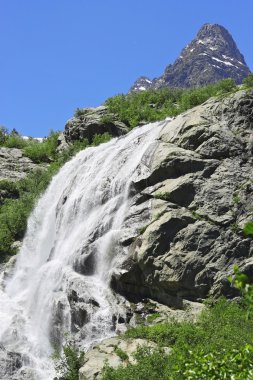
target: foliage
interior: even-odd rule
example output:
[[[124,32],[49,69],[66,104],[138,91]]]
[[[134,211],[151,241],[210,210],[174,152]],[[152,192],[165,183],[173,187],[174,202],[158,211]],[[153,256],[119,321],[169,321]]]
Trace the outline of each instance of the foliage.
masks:
[[[159,192],[155,194],[154,197],[156,199],[160,199],[165,201],[169,201],[171,196],[169,192]]]
[[[92,143],[93,146],[97,146],[101,144],[102,143],[108,142],[112,137],[108,132],[103,133],[105,134],[95,134],[93,138]]]
[[[239,349],[216,351],[218,352],[211,352],[207,354],[202,351],[196,352],[190,352],[189,360],[184,362],[180,363],[180,368],[178,368],[178,373],[181,374],[182,378],[189,380],[217,380],[215,379],[224,380],[230,379],[237,380],[249,380],[253,378],[253,348],[250,344],[244,347]]]
[[[168,363],[167,356],[162,349],[157,349],[155,350],[148,347],[141,348],[139,347],[135,355],[135,357],[137,364],[130,364],[126,367],[122,366],[115,370],[110,367],[106,365],[103,371],[102,378],[101,380],[145,380],[149,379],[162,380],[168,379],[165,377],[168,372]]]
[[[57,165],[53,165],[46,170],[38,170],[31,173],[25,178],[15,183],[16,184],[9,182],[8,186],[6,181],[1,181],[0,184],[14,192],[15,192],[15,199],[5,199],[2,204],[0,210],[0,261],[2,261],[10,254],[16,253],[11,247],[14,241],[22,239],[25,233],[28,217],[40,193],[45,190],[49,183],[52,176],[58,169]]]
[[[253,283],[251,283],[247,275],[243,273],[240,271],[238,266],[234,266],[234,274],[235,274],[234,278],[229,276],[229,280],[234,287],[239,290],[243,297],[242,301],[245,306],[246,306],[247,314],[247,318],[252,318],[253,314]]]
[[[84,115],[87,113],[87,109],[85,108],[77,108],[74,113],[74,116],[77,117]]]
[[[8,129],[6,127],[2,126],[0,126],[0,146],[1,146],[5,143],[6,137],[8,134]]]
[[[249,363],[253,358],[251,345],[253,334],[248,332],[253,331],[253,321],[247,318],[247,309],[245,305],[221,299],[217,303],[210,305],[204,310],[196,323],[190,322],[174,322],[160,323],[149,326],[142,325],[130,330],[126,333],[126,337],[138,338],[142,338],[153,341],[158,344],[159,355],[155,355],[156,351],[147,353],[145,359],[140,355],[135,366],[133,364],[114,370],[106,367],[103,376],[103,380],[123,380],[127,379],[136,380],[140,380],[148,378],[165,380],[230,379],[242,380],[240,373],[246,376],[245,379],[250,376],[252,368],[250,368]],[[147,364],[149,367],[146,378],[142,374],[142,368]],[[162,349],[162,347],[172,347],[173,349],[168,356]],[[226,378],[224,374],[226,369],[230,369]],[[162,368],[161,373],[157,368]],[[222,365],[226,360],[227,364]]]
[[[4,146],[10,148],[15,148],[22,149],[26,147],[29,143],[29,140],[26,140],[19,135],[15,133],[10,133],[12,134],[6,135],[5,141],[3,143]]]
[[[63,354],[60,358],[56,363],[56,369],[60,376],[60,380],[79,380],[79,370],[83,364],[84,358],[84,354],[79,352],[75,346],[70,344],[69,344],[63,347]]]
[[[118,347],[116,347],[114,351],[119,358],[124,361],[127,361],[129,358],[128,354],[120,348]]]
[[[169,116],[172,117],[177,115],[188,109],[201,104],[213,96],[218,96],[228,94],[236,90],[237,88],[233,80],[228,78],[214,84],[191,89],[180,89],[164,88],[157,90],[153,90],[153,89],[135,93],[131,93],[126,95],[121,94],[110,98],[105,101],[105,105],[109,108],[109,111],[117,115],[121,121],[125,123],[130,129],[135,127],[143,122],[152,122],[162,120]]]
[[[253,88],[253,73],[250,73],[243,81],[244,86],[247,88]]]
[[[0,180],[0,191],[2,190],[7,192],[8,194],[7,198],[17,198],[19,196],[19,192],[18,187],[15,182],[10,181],[6,180]]]
[[[106,114],[101,117],[101,122],[105,124],[110,124],[114,122],[115,118],[113,114]]]
[[[242,229],[246,236],[247,235],[253,235],[253,221],[250,221],[246,223],[245,224]]]
[[[39,142],[33,139],[29,140],[29,142],[24,148],[24,155],[30,158],[33,162],[37,163],[44,162],[49,162],[55,159],[57,155],[57,153],[56,149],[58,145],[57,138],[58,140],[59,133],[51,131],[47,139],[45,139],[41,142]]]
[[[151,323],[161,316],[161,314],[159,313],[154,313],[147,316],[147,320],[150,324]]]

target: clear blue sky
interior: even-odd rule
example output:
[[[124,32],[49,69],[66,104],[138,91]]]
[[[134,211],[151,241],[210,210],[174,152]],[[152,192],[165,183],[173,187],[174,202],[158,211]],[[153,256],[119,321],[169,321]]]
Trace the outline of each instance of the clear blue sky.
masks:
[[[253,52],[252,47],[253,25],[253,0],[247,0],[117,0],[0,0],[0,48],[1,54],[0,67],[0,124],[10,129],[15,128],[23,135],[38,136],[46,136],[50,129],[63,130],[66,120],[71,117],[76,107],[96,106],[100,104],[108,97],[118,93],[127,92],[129,88],[140,75],[146,75],[152,78],[161,75],[166,65],[174,61],[184,46],[194,38],[199,28],[206,22],[221,24],[230,31],[250,68],[253,69]]]

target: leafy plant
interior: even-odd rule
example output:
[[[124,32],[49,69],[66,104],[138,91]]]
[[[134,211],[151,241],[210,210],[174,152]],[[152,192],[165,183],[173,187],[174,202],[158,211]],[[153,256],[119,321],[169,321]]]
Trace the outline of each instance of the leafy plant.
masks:
[[[220,351],[206,353],[200,350],[199,352],[194,352],[190,351],[190,355],[188,361],[180,363],[180,369],[179,366],[177,370],[183,379],[192,380],[217,380],[215,379],[224,380],[230,379],[237,380],[253,379],[253,347],[248,344],[242,348],[230,350],[225,349]],[[170,376],[168,380],[172,379],[174,378]]]
[[[245,235],[253,235],[253,221],[250,221],[246,223],[245,224],[242,229]]]

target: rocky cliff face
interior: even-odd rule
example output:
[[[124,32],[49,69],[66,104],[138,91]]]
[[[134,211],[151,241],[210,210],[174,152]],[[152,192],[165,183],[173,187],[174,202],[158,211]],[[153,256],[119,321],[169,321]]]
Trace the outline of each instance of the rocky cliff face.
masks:
[[[152,159],[150,174],[132,184],[133,199],[125,223],[125,228],[131,228],[132,233],[121,243],[128,248],[128,256],[117,273],[113,275],[111,287],[134,302],[147,297],[169,305],[181,306],[183,299],[197,301],[211,295],[218,296],[222,294],[232,297],[232,291],[227,278],[233,271],[233,267],[236,263],[249,275],[253,276],[253,245],[252,238],[246,236],[242,231],[244,224],[253,218],[253,204],[252,200],[253,186],[252,154],[253,150],[253,92],[241,91],[225,99],[211,99],[204,104],[186,112],[170,122],[165,121],[156,151]]]
[[[9,180],[13,181],[18,180],[23,178],[30,172],[40,166],[32,162],[29,158],[24,156],[22,150],[14,148],[0,147],[0,180]]]
[[[213,83],[226,78],[233,78],[238,85],[248,75],[250,71],[245,61],[243,56],[238,49],[232,37],[224,27],[216,24],[205,24],[199,31],[195,39],[183,49],[179,57],[174,63],[167,66],[163,75],[152,80],[146,77],[141,77],[135,82],[130,91],[142,91],[150,88],[173,87],[178,87],[183,88],[199,86]]]

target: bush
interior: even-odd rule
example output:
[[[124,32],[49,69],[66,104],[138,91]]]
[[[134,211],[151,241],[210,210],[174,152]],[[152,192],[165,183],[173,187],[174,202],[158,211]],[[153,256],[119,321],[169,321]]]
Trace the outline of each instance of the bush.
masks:
[[[229,78],[228,78],[221,81],[216,84],[217,90],[217,94],[226,94],[231,92],[235,90],[236,89],[236,85],[233,79]]]
[[[249,366],[253,358],[251,345],[253,336],[253,321],[247,317],[248,306],[221,299],[213,305],[208,307],[204,310],[196,323],[190,322],[180,322],[161,323],[150,326],[139,326],[126,332],[127,337],[148,339],[158,344],[158,350],[153,353],[147,349],[143,358],[143,354],[137,355],[137,365],[132,364],[115,370],[106,366],[103,376],[103,380],[140,380],[148,378],[165,380],[232,379],[240,380],[245,379],[252,374],[252,365]],[[162,347],[172,347],[172,352],[168,356],[162,351]],[[147,366],[149,372],[146,378],[142,374],[143,366]]]
[[[188,109],[203,103],[211,97],[230,93],[237,88],[234,81],[228,78],[214,84],[191,89],[176,89],[166,88],[155,90],[152,89],[136,93],[131,93],[127,95],[122,94],[110,98],[105,101],[105,104],[108,108],[110,112],[116,114],[122,122],[123,122],[131,129],[137,126],[141,122],[152,122],[164,119],[169,116],[172,117],[177,115]]]
[[[243,81],[244,86],[247,88],[253,88],[253,73],[250,73]]]
[[[4,145],[5,146],[9,148],[15,148],[22,149],[26,147],[29,143],[28,140],[23,139],[22,137],[15,133],[13,134],[7,135],[5,140]]]
[[[189,360],[184,362],[180,363],[180,368],[178,368],[178,372],[183,379],[192,380],[208,380],[212,379],[227,380],[227,379],[240,380],[253,379],[253,347],[249,344],[244,347],[239,349],[217,351],[206,354],[204,351],[194,352],[190,352]]]
[[[29,143],[25,146],[24,151],[24,155],[30,158],[33,162],[38,163],[45,162],[49,162],[55,159],[57,154],[56,150],[58,145],[58,142],[57,142],[59,134],[58,132],[53,132],[51,131],[48,137],[48,138],[41,142],[39,142],[35,140],[29,140]]]
[[[107,131],[106,133],[102,134],[95,134],[92,140],[92,144],[93,146],[97,146],[101,144],[102,143],[108,142],[112,137]]]

